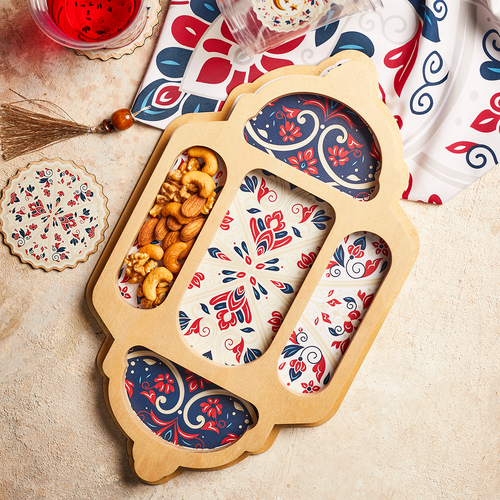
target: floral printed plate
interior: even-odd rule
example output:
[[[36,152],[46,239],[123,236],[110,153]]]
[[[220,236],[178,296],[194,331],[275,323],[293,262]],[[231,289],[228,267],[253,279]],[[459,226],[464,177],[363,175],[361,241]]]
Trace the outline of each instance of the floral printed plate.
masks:
[[[23,262],[31,264],[35,268],[41,268],[47,271],[71,268],[84,261],[97,250],[98,245],[104,238],[109,212],[106,206],[107,200],[103,193],[102,188],[96,181],[94,176],[86,171],[84,167],[75,165],[73,162],[54,159],[32,163],[21,169],[9,182],[0,201],[0,229],[4,236],[4,241]]]

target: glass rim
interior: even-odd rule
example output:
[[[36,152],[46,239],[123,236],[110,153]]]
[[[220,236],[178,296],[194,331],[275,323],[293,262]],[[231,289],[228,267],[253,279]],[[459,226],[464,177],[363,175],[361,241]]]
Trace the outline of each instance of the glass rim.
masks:
[[[134,41],[142,32],[147,22],[147,7],[149,0],[140,0],[140,5],[137,13],[133,21],[130,25],[117,35],[108,39],[94,42],[88,42],[75,39],[64,33],[56,24],[48,12],[47,0],[27,0],[28,6],[31,16],[37,25],[44,34],[54,41],[68,48],[80,50],[96,50],[117,49],[125,46]],[[136,36],[131,40],[127,38],[137,29],[138,23],[142,25]],[[146,14],[143,20],[141,18],[141,11],[145,10]]]

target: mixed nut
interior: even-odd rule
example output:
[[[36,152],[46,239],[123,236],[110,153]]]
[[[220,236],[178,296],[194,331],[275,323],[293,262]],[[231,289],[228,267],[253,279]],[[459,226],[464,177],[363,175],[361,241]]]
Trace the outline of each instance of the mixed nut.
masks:
[[[153,206],[149,212],[150,217],[143,224],[138,235],[138,251],[129,255],[125,260],[128,282],[132,284],[141,283],[136,293],[141,299],[141,305],[145,308],[157,307],[165,298],[171,284],[181,268],[205,222],[207,216],[214,205],[216,194],[216,186],[213,176],[218,172],[218,162],[216,154],[210,149],[203,147],[194,147],[187,150],[188,160],[181,164],[178,169],[171,170],[162,186]],[[160,245],[154,244],[155,239]],[[158,265],[158,260],[164,264]]]

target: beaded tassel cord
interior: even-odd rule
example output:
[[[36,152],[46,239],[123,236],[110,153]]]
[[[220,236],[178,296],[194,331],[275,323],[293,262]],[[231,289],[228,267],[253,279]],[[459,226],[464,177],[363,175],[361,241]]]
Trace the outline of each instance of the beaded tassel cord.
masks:
[[[129,129],[134,123],[134,116],[143,110],[133,114],[127,109],[121,109],[114,112],[110,120],[105,120],[99,125],[94,127],[78,124],[63,110],[56,105],[47,101],[27,99],[9,104],[1,104],[0,109],[0,145],[3,152],[3,158],[8,161],[19,156],[39,150],[49,145],[88,133],[104,133]],[[27,108],[34,105],[44,110],[49,114],[43,114]]]

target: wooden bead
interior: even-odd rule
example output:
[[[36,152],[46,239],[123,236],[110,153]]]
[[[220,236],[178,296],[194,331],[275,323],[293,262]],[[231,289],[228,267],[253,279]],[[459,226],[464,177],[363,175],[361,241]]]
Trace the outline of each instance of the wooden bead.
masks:
[[[112,114],[111,121],[115,129],[122,131],[126,130],[134,124],[134,120],[131,113],[129,109],[119,109]]]
[[[112,123],[107,120],[103,120],[102,125],[102,126],[106,132],[110,133],[114,131],[114,128]]]

